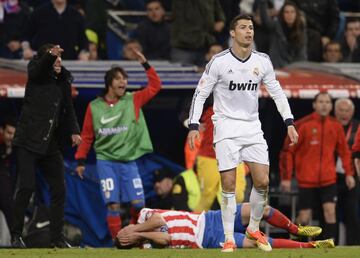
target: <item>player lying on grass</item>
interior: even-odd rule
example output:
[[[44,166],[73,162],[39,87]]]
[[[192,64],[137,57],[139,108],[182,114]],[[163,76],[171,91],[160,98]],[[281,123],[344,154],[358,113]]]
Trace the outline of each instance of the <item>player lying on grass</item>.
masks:
[[[120,248],[129,248],[139,246],[149,241],[155,247],[186,248],[220,248],[224,240],[224,236],[220,210],[204,212],[200,214],[182,211],[153,209],[143,208],[140,213],[138,224],[128,226],[119,231],[116,241],[116,245]],[[276,209],[266,205],[264,216],[265,221],[274,226],[285,230],[292,234],[300,236],[318,236],[322,231],[320,227],[310,226],[297,226],[290,221],[286,216]],[[244,232],[249,221],[250,211],[250,203],[244,203],[237,206],[237,210],[234,229],[236,246],[240,248],[251,248],[256,247],[256,242],[245,237]],[[286,239],[277,239],[268,237],[268,240],[273,248],[329,248],[334,247],[334,243],[332,239],[308,242],[298,242]]]

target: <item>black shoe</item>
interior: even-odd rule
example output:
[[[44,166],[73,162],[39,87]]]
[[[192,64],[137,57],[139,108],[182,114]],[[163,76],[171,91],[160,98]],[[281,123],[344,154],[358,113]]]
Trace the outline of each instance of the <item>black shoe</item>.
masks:
[[[59,240],[51,243],[51,248],[72,248],[72,247],[66,240],[62,238],[62,239]]]
[[[11,240],[11,246],[14,248],[26,248],[26,246],[21,236],[13,236]]]

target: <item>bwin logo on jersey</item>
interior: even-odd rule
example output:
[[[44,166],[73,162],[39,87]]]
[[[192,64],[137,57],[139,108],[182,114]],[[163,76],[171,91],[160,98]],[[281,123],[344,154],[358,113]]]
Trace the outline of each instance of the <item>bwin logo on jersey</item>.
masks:
[[[229,90],[233,91],[236,90],[243,91],[247,90],[256,91],[258,86],[258,83],[254,83],[250,80],[246,83],[236,83],[231,80],[229,84]]]

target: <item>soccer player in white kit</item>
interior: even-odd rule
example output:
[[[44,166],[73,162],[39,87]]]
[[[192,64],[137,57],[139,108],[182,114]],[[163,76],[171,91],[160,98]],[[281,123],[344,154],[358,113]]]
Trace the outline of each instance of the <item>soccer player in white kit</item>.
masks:
[[[214,99],[214,114],[212,118],[214,126],[214,146],[223,190],[221,208],[223,225],[225,237],[223,252],[232,252],[236,247],[234,239],[234,220],[236,212],[235,187],[236,177],[236,168],[239,163],[245,162],[250,170],[253,182],[253,186],[250,197],[251,210],[250,221],[246,233],[247,237],[255,240],[259,248],[265,251],[270,251],[271,247],[263,233],[259,229],[259,223],[262,218],[267,199],[269,179],[269,168],[268,147],[263,135],[258,114],[258,93],[261,83],[265,84],[266,89],[274,100],[277,108],[287,126],[288,134],[292,144],[296,144],[298,140],[298,135],[294,126],[292,114],[286,97],[279,83],[276,79],[273,67],[268,55],[252,50],[254,33],[252,17],[248,15],[239,15],[233,19],[230,25],[230,34],[233,40],[233,47],[214,56],[207,65],[195,91],[189,115],[189,129],[188,140],[190,148],[194,147],[195,140],[199,140],[199,120],[202,113],[204,102],[213,91]]]

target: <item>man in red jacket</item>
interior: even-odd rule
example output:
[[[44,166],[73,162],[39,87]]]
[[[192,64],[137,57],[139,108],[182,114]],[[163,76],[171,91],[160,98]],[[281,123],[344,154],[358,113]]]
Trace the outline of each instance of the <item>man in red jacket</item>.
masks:
[[[292,174],[295,170],[299,188],[299,214],[296,222],[303,224],[308,224],[312,215],[315,197],[319,196],[323,209],[325,223],[322,237],[336,238],[336,202],[337,198],[335,154],[338,154],[342,160],[346,175],[345,180],[349,189],[353,188],[355,185],[351,163],[351,155],[342,126],[337,120],[329,115],[332,109],[332,100],[328,93],[322,92],[314,97],[313,106],[315,112],[299,120],[296,124],[299,134],[299,141],[297,145],[289,145],[290,141],[286,138],[280,157],[281,189],[284,191],[290,191]]]

